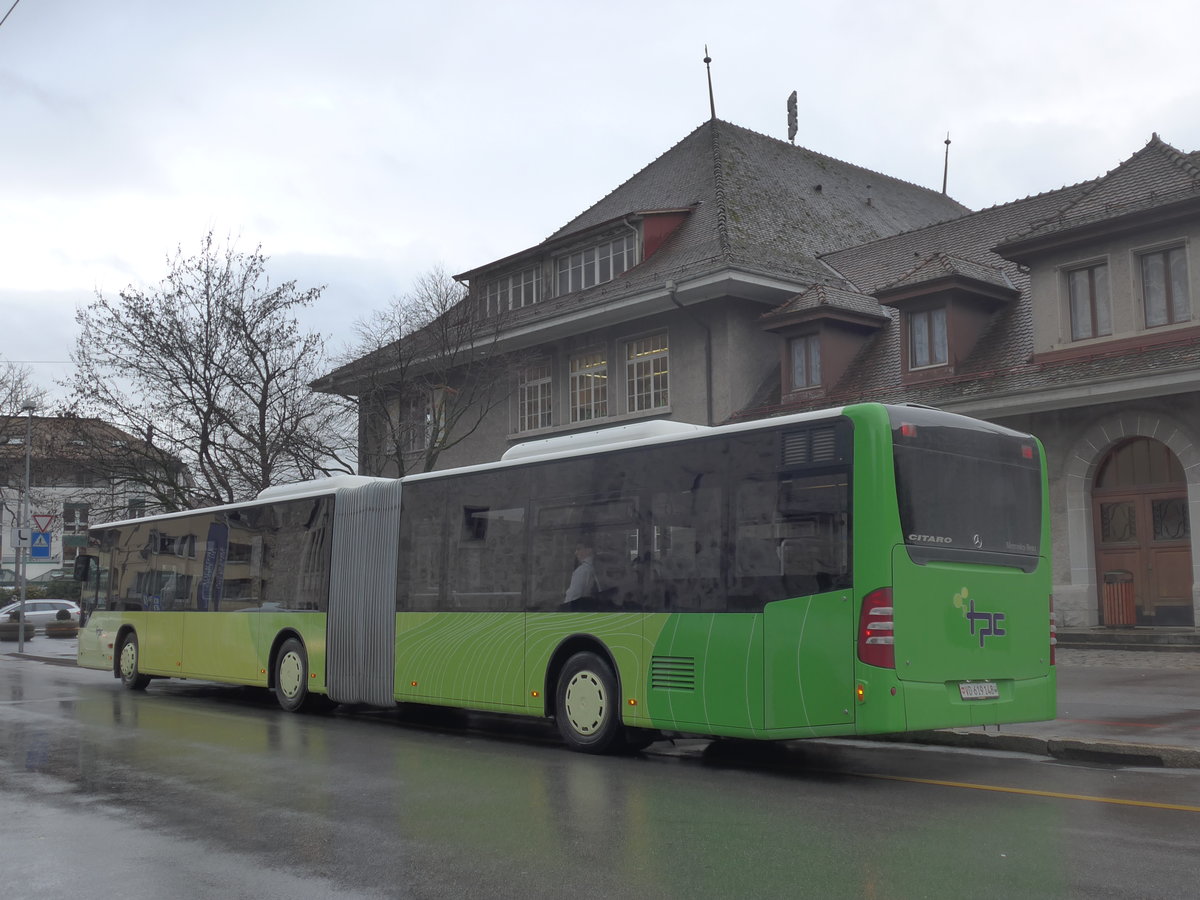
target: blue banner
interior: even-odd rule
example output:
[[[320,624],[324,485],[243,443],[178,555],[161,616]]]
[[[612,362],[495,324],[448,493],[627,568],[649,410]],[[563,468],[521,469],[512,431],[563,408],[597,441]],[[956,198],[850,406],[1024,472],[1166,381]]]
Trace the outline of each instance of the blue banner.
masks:
[[[198,609],[218,611],[223,592],[224,572],[228,549],[228,527],[221,523],[215,522],[210,525],[205,545],[202,574],[198,597]]]

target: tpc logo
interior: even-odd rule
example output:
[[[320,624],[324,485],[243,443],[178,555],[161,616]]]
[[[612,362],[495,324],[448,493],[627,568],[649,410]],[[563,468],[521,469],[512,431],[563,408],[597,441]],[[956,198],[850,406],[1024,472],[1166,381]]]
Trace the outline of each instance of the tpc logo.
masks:
[[[969,597],[967,588],[963,587],[960,592],[955,594],[953,600],[954,606],[962,611],[963,616],[969,624],[972,636],[978,635],[979,645],[982,649],[988,636],[1005,636],[1006,632],[1002,626],[1006,615],[1001,612],[990,613],[976,610],[974,599]]]

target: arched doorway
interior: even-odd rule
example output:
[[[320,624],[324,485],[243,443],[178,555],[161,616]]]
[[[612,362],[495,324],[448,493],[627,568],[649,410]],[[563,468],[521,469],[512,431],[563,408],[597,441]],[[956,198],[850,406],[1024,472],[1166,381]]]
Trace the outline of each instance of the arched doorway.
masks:
[[[1101,595],[1101,623],[1111,625],[1193,626],[1191,541],[1186,482],[1180,461],[1166,445],[1148,437],[1135,437],[1116,444],[1098,468],[1092,491],[1093,520],[1098,581]],[[1132,604],[1119,602],[1129,597]]]

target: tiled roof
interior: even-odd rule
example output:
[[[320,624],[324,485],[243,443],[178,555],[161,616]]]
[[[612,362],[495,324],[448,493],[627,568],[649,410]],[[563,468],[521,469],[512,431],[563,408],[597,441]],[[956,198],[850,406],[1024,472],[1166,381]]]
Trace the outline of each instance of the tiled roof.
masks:
[[[642,289],[649,283],[661,284],[666,274],[733,266],[809,282],[828,273],[817,258],[821,253],[962,215],[966,208],[938,192],[878,173],[718,120],[705,123],[613,191],[548,237],[543,245],[557,243],[640,210],[694,208],[677,233],[648,260],[607,285],[570,296],[583,303],[585,293],[610,294]]]
[[[1015,291],[1013,283],[1003,269],[998,265],[988,265],[945,253],[938,252],[924,259],[911,270],[895,282],[884,289],[892,289],[919,285],[953,276],[957,276]]]
[[[592,206],[561,227],[538,246],[477,268],[459,277],[478,278],[547,253],[594,228],[618,223],[626,216],[647,210],[692,210],[683,223],[652,256],[615,279],[592,288],[551,298],[508,314],[505,328],[554,319],[561,314],[602,306],[663,286],[668,279],[698,278],[733,269],[807,284],[828,278],[829,270],[818,257],[829,250],[960,216],[967,208],[941,193],[814,152],[720,120],[706,122]],[[352,364],[332,374],[336,379],[356,366]]]
[[[852,312],[886,321],[889,317],[887,313],[874,298],[847,288],[821,284],[809,287],[779,307],[764,314],[761,318],[766,324],[790,316],[823,308],[830,308]]]
[[[906,385],[901,382],[898,313],[888,309],[893,322],[868,341],[838,384],[822,397],[784,405],[765,405],[744,411],[740,418],[864,400],[909,401],[938,405],[1131,376],[1200,368],[1200,341],[1166,335],[1160,343],[1133,351],[1098,347],[1093,355],[1048,361],[1034,361],[1028,270],[992,251],[1007,238],[1122,215],[1133,206],[1169,202],[1169,198],[1200,191],[1200,153],[1183,154],[1154,137],[1148,145],[1102,178],[973,213],[954,220],[826,254],[820,258],[864,294],[953,272],[1018,289],[1019,301],[997,311],[969,357],[958,363],[953,374]]]
[[[1154,135],[1145,147],[1101,178],[1091,183],[1083,194],[1052,216],[1031,223],[1022,231],[1009,237],[1009,241],[1026,240],[1056,234],[1096,222],[1200,196],[1200,171],[1195,154],[1183,154]]]

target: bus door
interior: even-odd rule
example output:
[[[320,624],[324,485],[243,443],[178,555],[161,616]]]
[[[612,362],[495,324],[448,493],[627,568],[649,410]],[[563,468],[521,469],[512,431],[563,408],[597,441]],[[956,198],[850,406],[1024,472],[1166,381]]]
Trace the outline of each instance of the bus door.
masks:
[[[820,473],[784,473],[772,481],[746,482],[739,489],[736,514],[735,573],[740,581],[753,569],[761,596],[775,599],[764,606],[765,728],[771,729],[829,725],[852,721],[854,660],[853,651],[854,620],[851,585],[848,479],[845,470]]]

